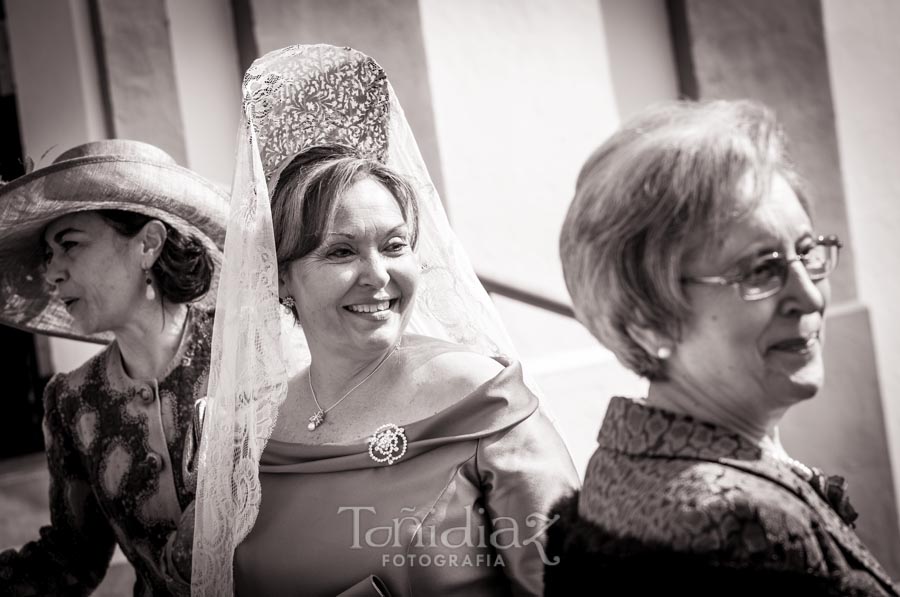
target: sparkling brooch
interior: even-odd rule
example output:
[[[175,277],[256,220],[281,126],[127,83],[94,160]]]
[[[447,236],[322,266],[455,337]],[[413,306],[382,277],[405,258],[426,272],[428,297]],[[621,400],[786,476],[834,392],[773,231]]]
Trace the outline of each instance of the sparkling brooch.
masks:
[[[378,463],[386,463],[390,466],[404,456],[407,450],[407,441],[404,428],[398,426],[394,424],[391,423],[380,426],[373,435],[368,438],[368,451],[371,458]]]

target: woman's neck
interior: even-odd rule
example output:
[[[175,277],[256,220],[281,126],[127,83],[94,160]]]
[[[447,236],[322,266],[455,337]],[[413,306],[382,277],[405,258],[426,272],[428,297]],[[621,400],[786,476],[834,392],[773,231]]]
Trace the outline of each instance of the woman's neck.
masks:
[[[759,409],[756,402],[744,405],[736,401],[728,401],[726,396],[713,395],[698,389],[689,389],[671,381],[664,382],[651,382],[648,394],[647,405],[692,417],[698,420],[711,423],[739,434],[755,445],[762,447],[778,441],[777,425],[785,411],[770,412]]]
[[[124,327],[114,332],[126,373],[134,379],[150,379],[157,378],[165,372],[178,350],[187,320],[188,306],[183,304],[171,304],[166,301],[161,308],[157,305],[150,305],[139,313]]]
[[[384,365],[398,346],[394,345],[375,355],[366,355],[355,358],[345,354],[325,354],[315,351],[311,351],[311,362],[309,370],[310,379],[318,398],[322,403],[324,409],[335,401],[341,398],[346,392],[367,380],[366,384],[373,382],[369,378],[378,367]]]

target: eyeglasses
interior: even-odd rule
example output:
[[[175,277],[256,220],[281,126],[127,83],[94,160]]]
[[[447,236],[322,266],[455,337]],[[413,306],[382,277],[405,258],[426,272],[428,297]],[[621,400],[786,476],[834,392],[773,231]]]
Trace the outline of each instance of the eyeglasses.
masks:
[[[785,285],[791,263],[798,261],[803,264],[811,281],[819,281],[829,276],[838,264],[840,248],[844,245],[836,235],[815,237],[814,244],[805,248],[803,253],[788,259],[781,253],[776,251],[756,256],[743,262],[738,273],[727,276],[708,276],[683,278],[683,282],[710,285],[737,286],[742,299],[749,301],[761,300],[777,294]]]

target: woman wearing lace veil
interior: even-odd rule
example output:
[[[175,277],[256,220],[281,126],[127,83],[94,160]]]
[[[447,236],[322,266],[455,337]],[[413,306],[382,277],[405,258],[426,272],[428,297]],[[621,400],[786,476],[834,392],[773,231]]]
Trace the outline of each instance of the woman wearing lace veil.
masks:
[[[214,334],[209,399],[200,452],[192,585],[195,594],[336,595],[348,589],[395,595],[540,594],[542,590],[544,514],[550,504],[577,484],[577,477],[561,439],[524,383],[508,337],[449,225],[398,101],[381,68],[372,59],[351,49],[319,45],[286,47],[258,59],[246,73],[243,86],[243,118]]]

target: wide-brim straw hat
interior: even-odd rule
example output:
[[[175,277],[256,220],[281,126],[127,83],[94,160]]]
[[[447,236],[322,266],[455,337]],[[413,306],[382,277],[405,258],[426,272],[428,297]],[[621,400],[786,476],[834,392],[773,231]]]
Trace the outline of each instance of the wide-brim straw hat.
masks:
[[[228,194],[201,176],[176,164],[173,158],[157,147],[137,141],[115,139],[88,143],[64,152],[51,164],[0,186],[0,323],[32,332],[105,343],[113,338],[109,333],[89,336],[79,333],[65,307],[43,275],[43,233],[48,224],[67,214],[96,210],[120,210],[140,213],[162,221],[185,235],[199,239],[207,249],[214,264],[213,283],[208,293],[194,302],[205,308],[213,308],[221,263],[228,209]]]

